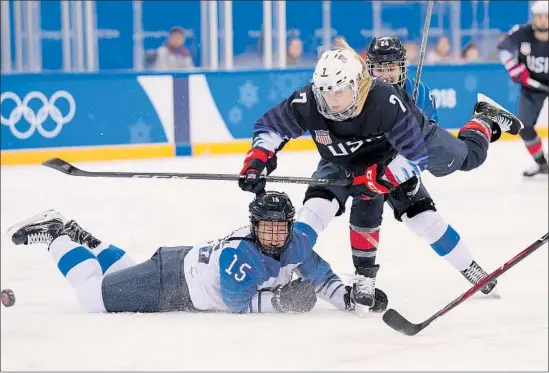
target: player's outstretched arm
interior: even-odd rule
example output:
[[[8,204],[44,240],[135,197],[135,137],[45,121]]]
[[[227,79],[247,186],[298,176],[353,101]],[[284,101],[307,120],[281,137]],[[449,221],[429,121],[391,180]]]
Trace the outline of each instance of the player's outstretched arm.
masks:
[[[296,91],[289,97],[265,113],[254,125],[252,148],[246,155],[243,167],[240,173],[242,177],[239,181],[239,185],[242,190],[257,193],[261,192],[265,186],[265,179],[260,177],[266,171],[267,175],[274,171],[277,165],[276,154],[290,139],[300,137],[305,131],[300,124],[301,119],[299,114],[294,105],[304,103],[300,91]]]

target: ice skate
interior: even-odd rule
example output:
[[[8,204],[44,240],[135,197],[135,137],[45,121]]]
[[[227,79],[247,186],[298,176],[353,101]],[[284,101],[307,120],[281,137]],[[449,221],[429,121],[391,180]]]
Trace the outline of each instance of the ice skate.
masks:
[[[465,270],[460,272],[470,283],[474,285],[481,281],[484,278],[488,276],[488,273],[481,268],[474,260],[469,267],[469,268]],[[497,284],[497,279],[492,279],[494,280],[489,281],[485,286],[481,288],[481,292],[486,295],[490,294],[491,296],[499,298],[498,292],[494,289]]]
[[[478,93],[477,98],[478,101],[475,106],[473,118],[482,121],[482,122],[490,125],[492,132],[492,137],[491,142],[495,141],[500,137],[502,132],[506,132],[516,136],[524,127],[523,123],[514,115],[510,112],[485,95]]]
[[[534,177],[538,175],[545,176],[549,175],[549,165],[546,163],[537,163],[532,167],[528,169],[523,172],[523,176],[529,178]]]
[[[61,235],[66,234],[64,227],[63,215],[54,210],[48,210],[39,214],[38,214],[15,225],[8,229],[8,234],[15,245],[21,245],[44,244],[49,245],[53,240]]]
[[[71,220],[66,223],[64,227],[71,240],[80,244],[88,246],[88,248],[93,249],[97,247],[101,242],[100,240],[96,238],[87,231],[82,228],[75,220]]]

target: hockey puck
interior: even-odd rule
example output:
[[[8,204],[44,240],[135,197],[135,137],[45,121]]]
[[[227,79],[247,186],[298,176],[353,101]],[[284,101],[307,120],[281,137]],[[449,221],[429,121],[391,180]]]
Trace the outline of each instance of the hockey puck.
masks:
[[[2,304],[6,307],[10,307],[14,305],[16,300],[13,290],[9,289],[5,289],[1,291],[2,295]]]

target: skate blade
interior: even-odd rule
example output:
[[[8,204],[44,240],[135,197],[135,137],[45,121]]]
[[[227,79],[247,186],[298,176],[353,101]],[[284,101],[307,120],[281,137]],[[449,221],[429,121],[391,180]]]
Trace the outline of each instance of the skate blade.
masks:
[[[18,223],[10,227],[5,233],[11,238],[13,234],[23,227],[30,224],[40,223],[46,221],[54,219],[59,219],[65,222],[64,217],[58,212],[52,209],[48,210],[33,216]]]
[[[499,104],[489,97],[481,93],[477,93],[477,101],[481,102],[485,102],[494,106],[516,117],[515,115],[505,108],[503,107]],[[520,128],[519,133],[524,127],[524,125],[521,120],[517,118],[520,124]]]

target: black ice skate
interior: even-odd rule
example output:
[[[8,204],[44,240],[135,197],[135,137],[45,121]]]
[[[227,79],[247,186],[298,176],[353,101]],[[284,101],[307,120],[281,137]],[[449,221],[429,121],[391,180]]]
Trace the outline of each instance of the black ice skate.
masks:
[[[527,170],[523,172],[523,176],[526,177],[533,177],[537,175],[549,175],[549,165],[546,163],[536,163],[536,165],[530,169]]]
[[[488,275],[474,260],[467,270],[461,271],[461,273],[468,281],[474,285],[479,282]],[[492,292],[494,288],[497,284],[497,280],[495,279],[488,282],[480,291],[484,294],[488,294],[492,293],[492,295],[498,296],[497,291]]]
[[[82,245],[87,245],[91,249],[95,248],[102,242],[96,238],[87,231],[82,228],[75,220],[71,220],[66,223],[64,227],[71,240]]]
[[[473,120],[474,119],[486,125],[489,125],[492,132],[491,142],[498,140],[502,132],[506,132],[516,136],[522,129],[524,127],[522,122],[517,117],[488,97],[480,93],[477,96],[478,101],[474,108]]]
[[[357,268],[352,291],[352,298],[355,303],[355,312],[361,316],[363,316],[369,312],[371,308],[375,306],[376,299],[375,296],[375,284],[377,272],[379,269],[379,265],[375,265],[375,266],[363,268]]]
[[[15,245],[47,244],[49,250],[49,246],[52,241],[58,237],[66,233],[64,229],[64,224],[62,215],[53,210],[48,210],[23,221],[15,225],[8,230],[8,234]]]

